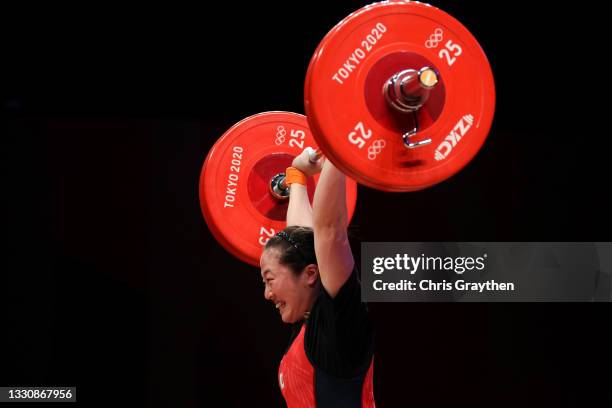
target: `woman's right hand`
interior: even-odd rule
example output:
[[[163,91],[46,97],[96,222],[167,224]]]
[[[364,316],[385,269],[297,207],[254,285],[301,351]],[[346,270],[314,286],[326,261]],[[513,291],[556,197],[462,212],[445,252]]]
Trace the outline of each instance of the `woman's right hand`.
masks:
[[[306,147],[299,155],[295,157],[292,163],[292,167],[294,167],[299,170],[303,173],[308,177],[310,177],[321,172],[323,163],[325,159],[323,155],[319,160],[314,163],[310,161],[310,154],[315,150],[310,147]]]

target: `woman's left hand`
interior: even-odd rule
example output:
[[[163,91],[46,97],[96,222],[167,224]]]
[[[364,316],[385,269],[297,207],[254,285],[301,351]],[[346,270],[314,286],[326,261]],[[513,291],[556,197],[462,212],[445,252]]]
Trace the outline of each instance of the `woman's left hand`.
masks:
[[[296,168],[306,175],[308,177],[310,177],[321,172],[323,163],[325,159],[323,156],[318,160],[314,163],[310,161],[310,154],[315,150],[310,147],[306,147],[299,155],[295,157],[292,163],[292,167]]]

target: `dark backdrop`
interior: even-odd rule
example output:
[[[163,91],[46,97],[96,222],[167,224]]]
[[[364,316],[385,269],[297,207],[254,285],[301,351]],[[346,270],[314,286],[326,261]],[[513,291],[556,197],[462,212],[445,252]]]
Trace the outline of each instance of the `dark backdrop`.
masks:
[[[276,371],[289,334],[264,298],[258,270],[236,260],[217,244],[201,217],[197,193],[199,173],[206,154],[217,138],[236,121],[258,112],[277,109],[303,113],[303,81],[308,62],[321,37],[338,21],[367,2],[336,1],[332,3],[307,2],[140,5],[30,5],[18,9],[2,6],[2,152],[2,254],[3,341],[0,385],[77,385],[79,406],[115,406],[120,399],[134,406],[206,407],[211,406],[281,406]],[[361,187],[352,229],[362,241],[610,241],[607,153],[610,137],[603,119],[605,71],[597,64],[606,50],[597,46],[596,10],[584,10],[578,5],[438,1],[433,3],[461,20],[479,40],[490,59],[497,85],[497,111],[490,135],[477,157],[458,176],[425,191],[405,194],[385,193]],[[610,304],[371,304],[377,333],[375,392],[378,406],[610,406]]]

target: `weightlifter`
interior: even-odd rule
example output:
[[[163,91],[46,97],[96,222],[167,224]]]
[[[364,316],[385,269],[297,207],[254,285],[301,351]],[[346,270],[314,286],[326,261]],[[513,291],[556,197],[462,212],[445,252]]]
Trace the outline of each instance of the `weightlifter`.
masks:
[[[345,176],[328,160],[321,159],[314,163],[309,160],[309,148],[295,158],[286,173],[286,184],[291,186],[287,217],[287,227],[268,241],[260,258],[261,275],[265,286],[264,297],[275,305],[283,322],[293,326],[293,332],[278,371],[279,386],[289,408],[300,407],[374,407],[373,384],[373,331],[366,306],[361,300],[358,273],[347,236],[348,221],[345,189],[346,183]],[[311,208],[307,192],[306,179],[321,172]]]

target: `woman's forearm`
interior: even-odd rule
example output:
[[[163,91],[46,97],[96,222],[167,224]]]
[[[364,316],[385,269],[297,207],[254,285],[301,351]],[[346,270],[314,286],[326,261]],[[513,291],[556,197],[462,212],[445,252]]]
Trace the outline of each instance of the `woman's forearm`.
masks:
[[[289,202],[286,219],[287,221],[287,226],[298,225],[300,226],[313,227],[313,218],[312,209],[309,200],[306,186],[297,183],[291,184],[290,191]]]
[[[315,228],[323,228],[334,227],[346,229],[348,222],[348,218],[346,202],[346,176],[341,172],[328,160],[323,163],[323,167],[315,192],[313,202],[313,209],[312,221]]]

